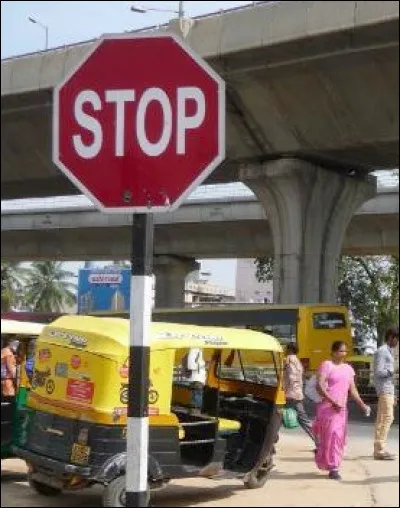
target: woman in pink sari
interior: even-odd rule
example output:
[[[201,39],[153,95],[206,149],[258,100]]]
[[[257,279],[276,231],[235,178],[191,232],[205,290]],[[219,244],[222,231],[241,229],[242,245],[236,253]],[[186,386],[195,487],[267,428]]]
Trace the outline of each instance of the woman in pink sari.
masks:
[[[341,480],[339,470],[343,457],[347,436],[347,421],[348,417],[347,404],[349,393],[367,416],[371,410],[361,399],[354,381],[355,372],[351,366],[345,362],[347,351],[346,343],[337,340],[331,347],[332,360],[323,362],[317,372],[317,389],[323,400],[317,405],[317,412],[313,426],[313,430],[318,442],[318,448],[315,455],[315,460],[319,469],[329,471],[329,478]]]

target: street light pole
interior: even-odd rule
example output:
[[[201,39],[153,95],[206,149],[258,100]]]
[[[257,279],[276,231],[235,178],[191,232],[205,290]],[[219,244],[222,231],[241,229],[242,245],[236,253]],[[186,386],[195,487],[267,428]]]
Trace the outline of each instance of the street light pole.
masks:
[[[28,19],[31,23],[39,25],[45,32],[45,50],[49,49],[48,48],[49,34],[49,30],[48,26],[42,23],[38,20],[34,18],[29,16]]]
[[[136,13],[145,14],[151,11],[164,12],[168,12],[178,14],[178,18],[180,31],[183,38],[185,39],[190,29],[193,24],[193,20],[185,18],[184,5],[184,1],[179,1],[178,6],[178,10],[159,8],[155,7],[151,7],[136,5],[132,5],[130,9],[131,11]]]
[[[179,19],[183,19],[184,17],[184,3],[183,1],[179,1],[178,15]]]
[[[131,11],[137,13],[144,14],[151,11],[160,12],[166,12],[178,14],[179,19],[183,19],[184,17],[184,1],[179,1],[178,6],[178,10],[161,8],[154,7],[140,6],[139,4],[135,5],[132,5],[130,9]]]

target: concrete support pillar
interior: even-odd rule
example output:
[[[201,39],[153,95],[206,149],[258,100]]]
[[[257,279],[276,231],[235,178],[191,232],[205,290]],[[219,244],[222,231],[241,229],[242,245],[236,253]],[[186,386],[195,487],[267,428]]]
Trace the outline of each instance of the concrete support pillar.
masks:
[[[188,274],[199,269],[200,264],[193,259],[189,258],[174,256],[163,255],[154,257],[154,273],[156,277],[155,298],[155,308],[172,308],[183,307],[185,303],[185,281]]]
[[[353,214],[367,200],[373,198],[376,192],[375,178],[351,177],[318,167],[310,163],[294,159],[279,159],[260,166],[241,168],[241,180],[251,188],[265,208],[273,236],[275,260],[274,285],[274,303],[328,303],[336,301],[337,276],[337,268],[345,232]]]

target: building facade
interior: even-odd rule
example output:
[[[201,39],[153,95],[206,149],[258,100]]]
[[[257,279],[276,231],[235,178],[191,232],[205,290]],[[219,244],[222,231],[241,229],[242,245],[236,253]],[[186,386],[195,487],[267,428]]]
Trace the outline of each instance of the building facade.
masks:
[[[106,312],[115,311],[123,312],[129,311],[130,301],[130,279],[131,275],[130,268],[121,267],[114,265],[98,267],[88,264],[83,268],[79,270],[78,279],[78,293],[77,298],[78,314],[84,314],[102,311]],[[214,303],[235,302],[235,289],[221,287],[201,279],[200,274],[196,272],[188,277],[185,284],[184,305],[189,306]],[[155,302],[156,280],[153,276],[153,307]]]
[[[239,303],[273,303],[273,281],[265,283],[258,282],[256,275],[256,267],[254,259],[237,259],[236,276],[236,301]]]

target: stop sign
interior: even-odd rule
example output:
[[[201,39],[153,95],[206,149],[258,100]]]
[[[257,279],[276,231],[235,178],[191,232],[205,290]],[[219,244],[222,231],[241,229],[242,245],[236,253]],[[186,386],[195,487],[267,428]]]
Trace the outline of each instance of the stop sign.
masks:
[[[170,34],[103,37],[82,63],[78,65],[54,91],[53,130],[53,161],[69,179],[102,210],[140,213],[164,211],[178,206],[186,196],[209,175],[225,157],[225,83],[205,62],[182,43],[180,39]]]

